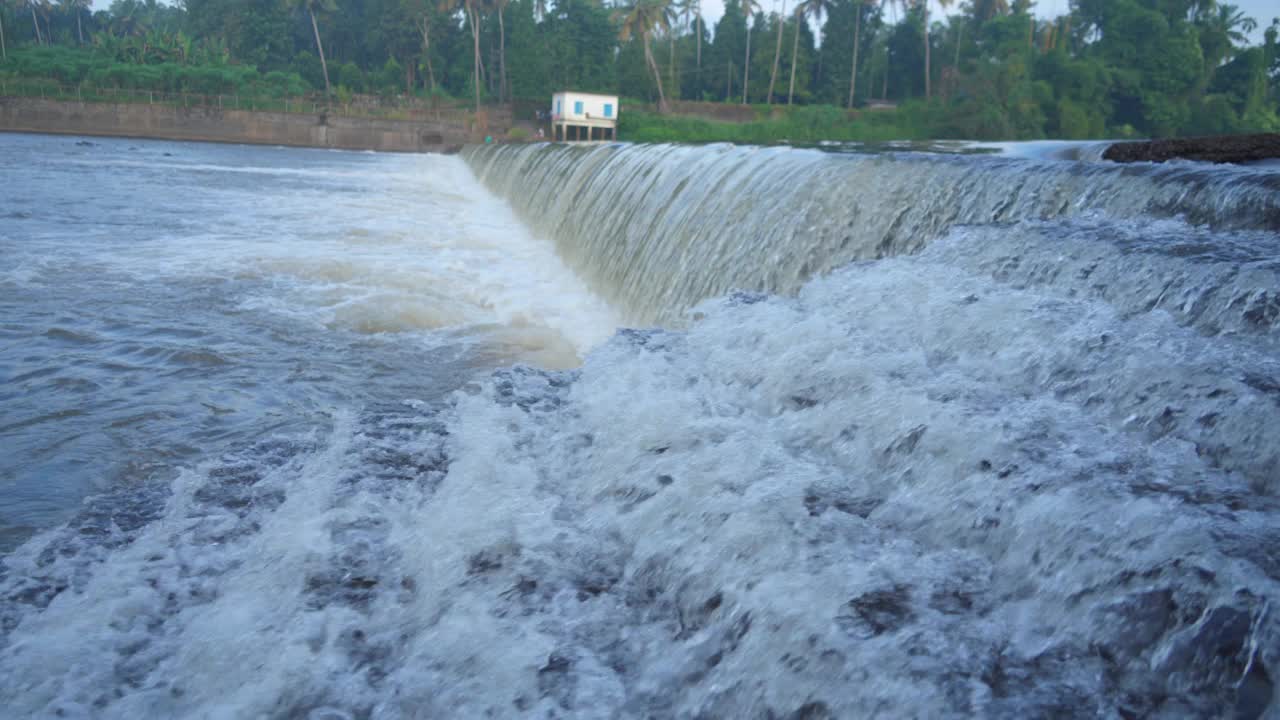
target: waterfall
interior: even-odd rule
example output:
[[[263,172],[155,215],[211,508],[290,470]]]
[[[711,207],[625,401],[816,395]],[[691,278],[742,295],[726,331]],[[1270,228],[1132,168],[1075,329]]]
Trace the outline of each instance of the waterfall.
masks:
[[[1003,224],[1092,215],[1114,218],[1175,217],[1217,230],[1280,230],[1280,176],[1247,169],[1204,168],[1188,164],[1160,166],[1030,160],[996,156],[951,156],[902,153],[849,155],[781,147],[609,145],[582,147],[542,144],[472,147],[463,155],[489,190],[508,200],[527,224],[555,242],[559,253],[596,291],[616,304],[632,323],[679,323],[682,313],[700,300],[736,289],[792,294],[809,279],[850,262],[914,253],[953,226]]]

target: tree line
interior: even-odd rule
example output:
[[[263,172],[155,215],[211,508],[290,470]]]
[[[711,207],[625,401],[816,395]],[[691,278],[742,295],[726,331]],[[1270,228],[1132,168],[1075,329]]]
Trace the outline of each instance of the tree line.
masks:
[[[679,101],[775,106],[892,107],[927,120],[936,135],[978,138],[1092,137],[1280,130],[1280,19],[1264,27],[1231,4],[1214,0],[1072,0],[1069,12],[1057,18],[1037,18],[1032,0],[942,0],[939,14],[924,0],[769,0],[726,0],[724,12],[712,25],[705,21],[700,0],[357,0],[185,0],[174,6],[151,0],[115,0],[106,10],[92,11],[87,0],[0,0],[0,52],[7,72],[99,79],[123,84],[143,82],[133,66],[213,67],[271,75],[282,88],[456,97],[478,105],[524,99],[543,101],[560,88],[612,93],[651,103],[662,113]],[[1248,35],[1262,28],[1263,42],[1250,45]]]

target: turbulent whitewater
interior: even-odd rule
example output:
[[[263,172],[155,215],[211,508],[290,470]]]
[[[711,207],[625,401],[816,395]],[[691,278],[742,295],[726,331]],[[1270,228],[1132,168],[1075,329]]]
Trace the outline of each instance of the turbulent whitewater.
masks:
[[[5,313],[0,433],[18,449],[3,478],[23,488],[96,467],[75,441],[113,423],[146,467],[112,472],[83,492],[87,500],[42,526],[4,559],[0,590],[0,704],[18,717],[435,718],[1277,717],[1280,620],[1280,174],[1271,168],[1157,167],[995,156],[837,154],[784,148],[538,145],[468,149],[463,158],[401,158],[147,145],[209,156],[137,171],[123,146],[90,158],[37,146],[22,166],[31,194],[85,166],[169,186],[200,176],[219,189],[201,221],[145,221],[74,240],[61,216],[0,219],[0,242],[16,263],[0,281]],[[112,382],[119,364],[158,368],[160,376]],[[223,362],[190,374],[197,348]],[[128,302],[145,291],[147,317]]]

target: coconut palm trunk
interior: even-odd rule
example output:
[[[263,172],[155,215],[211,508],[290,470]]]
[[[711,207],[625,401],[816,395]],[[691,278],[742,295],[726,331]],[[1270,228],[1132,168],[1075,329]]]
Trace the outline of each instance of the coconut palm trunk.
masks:
[[[963,34],[964,26],[962,23],[957,25],[957,33],[956,46],[954,56],[953,67],[958,74],[958,67],[960,56],[960,52],[963,40]]]
[[[654,77],[659,97],[659,112],[664,113],[668,112],[668,106],[666,100],[660,71],[652,54],[650,44],[650,35],[646,31],[643,35],[643,44],[646,61]]]
[[[329,75],[327,71],[327,63],[324,52],[320,35],[318,31],[318,25],[314,11],[308,8],[315,39],[322,66],[322,71],[325,83],[326,99],[332,95]]]
[[[38,20],[34,2],[29,5],[35,30],[37,45],[45,44],[43,42],[41,30]]]
[[[863,12],[863,6],[860,0],[855,0],[854,6],[855,14],[855,24],[854,41],[851,68],[850,88],[847,105],[848,109],[852,109],[855,97],[860,44],[861,16]],[[887,82],[887,68],[886,70],[886,84]]]
[[[668,28],[669,48],[669,65],[668,69],[669,77],[669,81],[673,88],[677,93],[677,100],[680,94],[680,87],[677,81],[676,72],[675,39],[675,33],[673,28]]]
[[[750,62],[751,26],[747,25],[746,46],[744,68],[743,95],[742,104],[746,105],[748,101],[749,78]]]
[[[497,3],[497,10],[500,32],[499,64],[500,78],[500,99],[504,101],[509,100],[509,89],[507,75],[507,68],[505,62],[505,30],[503,10],[504,3]]]
[[[430,34],[430,17],[424,12],[420,22],[420,27],[422,34],[423,51],[428,74],[428,79],[430,84],[429,88],[433,93],[436,87],[436,82],[431,57]]]
[[[925,95],[926,99],[931,98],[931,49],[929,19],[929,9],[927,0],[922,3],[923,15],[924,57],[925,89]]]
[[[5,41],[3,22],[3,18],[0,16],[0,60],[7,59],[7,49]]]
[[[885,54],[885,60],[882,78],[881,99],[887,102],[888,98],[887,92],[888,84],[888,67],[889,53],[886,45]]]
[[[788,106],[792,106],[794,93],[796,73],[796,69],[798,58],[798,40],[800,32],[800,25],[804,18],[803,12],[797,12],[796,17],[795,29],[793,37],[793,45],[788,96]]]
[[[701,17],[700,15],[695,18],[695,25],[697,33],[696,44],[696,55],[697,75],[699,91],[699,96],[694,99],[701,99],[701,55],[702,33]]]
[[[480,107],[481,62],[480,57],[479,34],[479,23],[476,11],[469,4],[465,10],[469,22],[472,30],[473,38],[473,66],[474,92],[476,111],[478,112]]]
[[[785,23],[784,21],[785,13],[785,0],[783,0],[778,18],[778,29],[775,46],[775,54],[772,67],[769,87],[767,97],[767,104],[772,105],[777,74],[779,67],[783,31]]]
[[[82,27],[82,19],[83,9],[79,7],[76,7],[77,32],[79,44],[83,46],[84,42]]]

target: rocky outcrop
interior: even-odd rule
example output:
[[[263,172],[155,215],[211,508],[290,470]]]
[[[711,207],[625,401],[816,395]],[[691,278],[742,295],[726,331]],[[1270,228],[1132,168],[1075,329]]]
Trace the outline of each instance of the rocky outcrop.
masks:
[[[1139,142],[1115,143],[1102,154],[1104,159],[1122,163],[1137,162],[1163,162],[1174,159],[1182,159],[1216,163],[1239,163],[1280,158],[1280,134],[1262,134],[1168,139]]]

